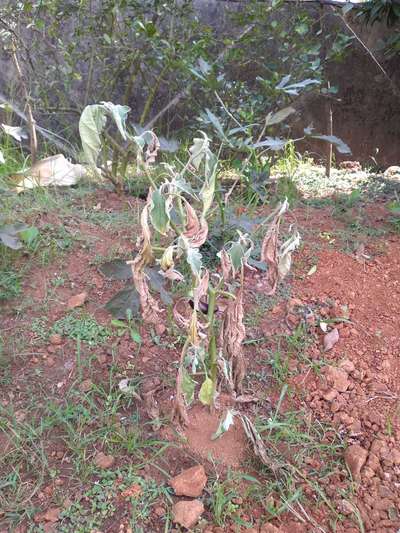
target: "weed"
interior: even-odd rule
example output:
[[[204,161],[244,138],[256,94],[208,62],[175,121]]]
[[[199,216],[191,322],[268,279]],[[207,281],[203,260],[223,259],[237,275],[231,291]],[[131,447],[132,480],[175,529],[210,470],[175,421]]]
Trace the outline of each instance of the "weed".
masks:
[[[21,291],[21,274],[14,271],[6,270],[0,270],[0,301],[4,300],[8,300],[16,297],[20,295]]]
[[[92,346],[102,344],[110,337],[111,333],[108,328],[97,323],[97,321],[90,315],[83,313],[71,313],[54,323],[51,329],[52,333],[57,333],[72,339],[79,340],[87,343]]]

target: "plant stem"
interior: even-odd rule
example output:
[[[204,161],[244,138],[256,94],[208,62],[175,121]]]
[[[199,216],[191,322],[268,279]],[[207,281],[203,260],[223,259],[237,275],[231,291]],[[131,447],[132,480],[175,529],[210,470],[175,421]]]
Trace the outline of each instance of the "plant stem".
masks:
[[[208,294],[208,312],[209,334],[209,349],[208,347],[210,366],[210,378],[212,382],[212,397],[214,402],[215,395],[217,383],[217,351],[215,329],[215,311],[217,292],[214,288],[210,288]]]

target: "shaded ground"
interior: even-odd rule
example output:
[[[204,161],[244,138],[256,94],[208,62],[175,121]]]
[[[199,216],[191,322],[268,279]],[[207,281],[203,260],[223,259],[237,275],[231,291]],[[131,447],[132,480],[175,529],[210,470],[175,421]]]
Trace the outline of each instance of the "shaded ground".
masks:
[[[38,191],[31,196],[5,198],[5,207],[39,228],[42,239],[34,250],[19,254],[3,253],[1,274],[3,299],[1,303],[0,474],[0,531],[121,532],[180,531],[172,524],[171,507],[176,498],[167,481],[183,469],[198,463],[204,464],[209,479],[202,497],[206,510],[194,531],[274,532],[272,525],[282,532],[337,531],[396,532],[399,528],[400,450],[399,446],[399,347],[400,307],[399,236],[392,232],[386,198],[369,203],[366,195],[298,203],[286,224],[297,222],[305,243],[295,258],[293,276],[272,299],[264,295],[263,273],[248,273],[246,285],[246,354],[248,362],[246,389],[260,400],[237,407],[253,421],[280,469],[274,474],[260,464],[249,447],[239,422],[226,434],[207,447],[208,437],[215,431],[225,400],[221,395],[221,410],[211,415],[197,404],[193,409],[190,427],[181,432],[169,424],[181,336],[169,319],[150,332],[137,322],[140,343],[129,328],[114,327],[104,305],[125,282],[108,281],[98,270],[99,263],[118,257],[129,258],[135,246],[140,200],[121,198],[108,191],[81,188],[66,192]],[[323,351],[323,328],[339,330],[339,340],[330,351]],[[68,298],[86,291],[88,299],[82,308],[68,310]],[[137,396],[121,392],[118,383],[128,377],[136,393],[152,401],[139,401]],[[111,457],[107,467],[98,460],[99,451]],[[6,273],[14,270],[17,264],[17,281]]]

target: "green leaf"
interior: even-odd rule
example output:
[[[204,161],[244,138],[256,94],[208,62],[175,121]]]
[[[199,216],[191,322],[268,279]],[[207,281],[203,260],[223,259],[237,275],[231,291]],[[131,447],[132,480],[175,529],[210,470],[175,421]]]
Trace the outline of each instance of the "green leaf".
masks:
[[[101,102],[101,104],[106,111],[109,115],[115,122],[118,129],[123,139],[127,141],[128,135],[126,129],[126,119],[128,114],[131,109],[130,107],[124,105],[114,104],[110,102]]]
[[[120,328],[126,329],[127,328],[127,324],[121,320],[116,319],[112,319],[111,321],[111,325],[115,327]]]
[[[142,342],[142,338],[140,334],[137,330],[131,329],[130,330],[130,335],[132,340],[137,344],[141,344]]]
[[[212,440],[216,440],[218,438],[223,434],[229,430],[230,426],[234,424],[234,414],[232,410],[228,409],[220,421],[219,425],[216,431],[212,436],[211,438]]]
[[[189,405],[191,404],[194,398],[194,394],[196,383],[189,374],[185,368],[183,368],[182,371],[182,388],[184,395],[186,404]]]
[[[151,201],[150,217],[153,227],[161,234],[165,236],[169,228],[169,220],[170,222],[169,214],[167,211],[166,201],[164,197],[159,190],[155,190],[152,194]]]
[[[208,377],[207,377],[202,384],[199,393],[199,399],[203,405],[212,405],[213,401],[213,384],[212,380]]]
[[[215,129],[223,139],[227,139],[224,132],[223,127],[219,119],[212,111],[207,108],[206,109],[206,113],[209,120]]]
[[[187,248],[186,257],[187,261],[190,266],[193,273],[196,277],[199,277],[201,272],[202,264],[202,256],[198,249],[190,247]]]
[[[31,227],[26,229],[19,232],[19,236],[22,241],[28,246],[30,246],[35,242],[39,235],[39,230],[35,227]]]
[[[102,146],[102,141],[100,136],[106,124],[106,116],[104,107],[101,105],[88,105],[82,112],[79,122],[79,131],[81,139],[83,151],[87,162],[92,166],[96,166],[98,156]]]
[[[239,271],[240,270],[242,265],[242,261],[244,257],[244,250],[240,243],[238,242],[234,242],[236,243],[233,243],[229,251],[229,255],[234,269],[235,271]]]

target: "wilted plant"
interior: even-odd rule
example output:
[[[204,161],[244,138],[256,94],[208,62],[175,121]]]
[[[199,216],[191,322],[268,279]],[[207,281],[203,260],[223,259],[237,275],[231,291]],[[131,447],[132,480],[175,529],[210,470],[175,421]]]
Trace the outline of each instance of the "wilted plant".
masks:
[[[139,295],[142,318],[152,325],[160,321],[163,311],[150,292],[146,270],[154,261],[159,264],[160,272],[166,279],[179,282],[185,280],[190,286],[189,297],[178,300],[174,307],[174,318],[178,325],[186,329],[186,340],[182,349],[177,379],[174,415],[180,421],[188,423],[187,407],[194,401],[198,375],[203,376],[197,398],[205,405],[214,406],[217,396],[218,375],[233,396],[241,395],[246,368],[243,353],[243,342],[246,334],[243,319],[243,293],[245,269],[250,267],[248,263],[254,245],[249,236],[240,232],[237,241],[226,242],[218,254],[220,268],[218,272],[210,272],[203,264],[200,249],[207,239],[210,217],[212,213],[216,188],[217,159],[211,151],[208,137],[203,132],[201,137],[194,139],[188,162],[180,172],[165,164],[166,174],[163,184],[157,188],[151,187],[141,215],[141,248],[134,260],[130,262],[134,284]],[[278,235],[281,218],[288,208],[286,200],[274,213],[263,243],[261,258],[268,265],[269,294],[275,293],[278,279],[286,275],[290,267],[291,253],[300,241],[297,232],[279,248]],[[188,173],[201,184],[196,190],[185,178]],[[222,321],[217,336],[217,322],[222,311]]]

